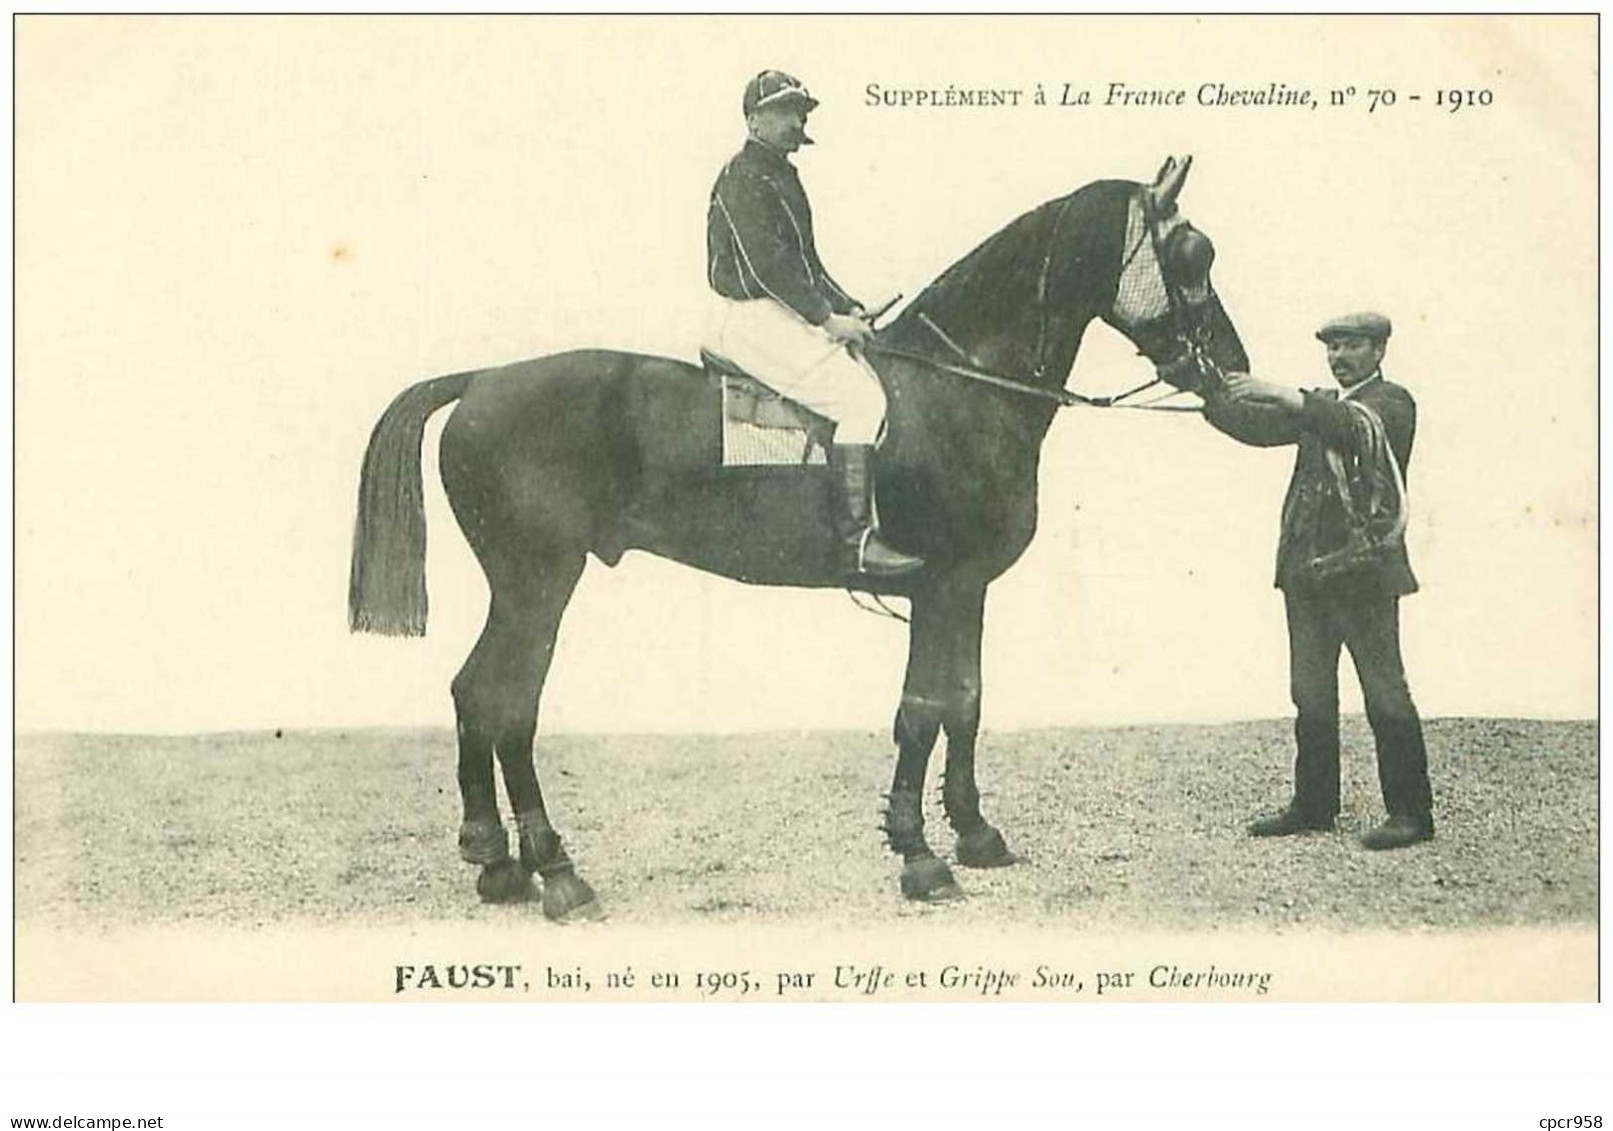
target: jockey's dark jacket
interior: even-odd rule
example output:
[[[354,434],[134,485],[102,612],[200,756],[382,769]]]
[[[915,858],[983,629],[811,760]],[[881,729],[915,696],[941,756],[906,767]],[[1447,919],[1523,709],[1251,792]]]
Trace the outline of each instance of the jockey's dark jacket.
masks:
[[[1283,505],[1275,584],[1285,591],[1313,586],[1304,567],[1314,558],[1344,546],[1350,529],[1325,457],[1328,446],[1347,451],[1352,435],[1350,413],[1335,390],[1304,390],[1304,409],[1298,416],[1278,406],[1234,401],[1213,394],[1205,404],[1204,415],[1215,428],[1243,443],[1262,447],[1298,444],[1296,463]],[[1350,398],[1372,408],[1382,421],[1387,438],[1403,477],[1407,476],[1416,427],[1416,404],[1409,391],[1377,375],[1360,384]],[[1322,584],[1363,585],[1389,596],[1407,595],[1419,589],[1402,542],[1365,576]]]
[[[781,154],[752,139],[724,166],[714,186],[708,208],[708,283],[719,295],[738,300],[772,298],[793,310],[813,325],[821,325],[831,313],[846,314],[857,304],[826,272],[815,248],[810,207],[794,166]]]

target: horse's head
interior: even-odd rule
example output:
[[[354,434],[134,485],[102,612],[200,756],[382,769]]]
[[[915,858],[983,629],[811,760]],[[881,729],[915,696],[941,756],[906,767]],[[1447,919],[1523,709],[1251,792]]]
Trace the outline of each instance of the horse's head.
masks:
[[[1237,333],[1209,279],[1215,253],[1213,242],[1182,215],[1177,202],[1191,165],[1191,157],[1167,159],[1153,183],[1138,188],[1129,201],[1121,265],[1115,297],[1105,320],[1125,334],[1155,365],[1161,378],[1179,388],[1198,391],[1219,380],[1219,372],[1247,371],[1250,363]]]

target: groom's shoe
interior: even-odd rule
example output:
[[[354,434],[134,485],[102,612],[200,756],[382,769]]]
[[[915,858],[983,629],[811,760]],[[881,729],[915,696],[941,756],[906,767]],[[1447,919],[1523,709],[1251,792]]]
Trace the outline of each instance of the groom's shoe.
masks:
[[[1248,827],[1249,836],[1258,837],[1286,836],[1315,831],[1333,831],[1335,818],[1307,811],[1291,804],[1278,813],[1255,820]]]
[[[1434,839],[1434,824],[1430,815],[1416,816],[1403,814],[1390,816],[1384,823],[1369,831],[1361,837],[1362,846],[1370,850],[1386,850],[1406,847],[1416,843]]]

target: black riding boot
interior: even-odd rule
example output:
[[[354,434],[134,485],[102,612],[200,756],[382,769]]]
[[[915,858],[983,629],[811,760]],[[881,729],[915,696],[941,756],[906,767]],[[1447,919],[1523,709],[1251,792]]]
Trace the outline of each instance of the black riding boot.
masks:
[[[922,559],[904,554],[884,544],[879,538],[873,522],[872,507],[874,488],[872,469],[872,445],[834,445],[830,449],[830,464],[838,480],[836,528],[843,571],[848,574],[860,574],[876,577],[896,577],[916,571],[924,566]]]

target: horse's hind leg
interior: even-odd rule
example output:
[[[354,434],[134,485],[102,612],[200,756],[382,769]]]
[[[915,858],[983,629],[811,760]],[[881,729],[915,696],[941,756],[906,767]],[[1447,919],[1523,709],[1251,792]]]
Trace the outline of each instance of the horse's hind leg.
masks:
[[[492,596],[488,620],[479,641],[453,683],[460,744],[460,783],[465,802],[465,823],[461,833],[461,851],[465,858],[484,865],[477,887],[485,899],[496,901],[525,898],[532,872],[543,878],[543,911],[551,918],[563,920],[598,913],[594,893],[577,873],[548,817],[535,769],[533,749],[541,690],[551,664],[561,617],[584,566],[581,551],[526,557],[506,570],[488,569]],[[497,755],[518,828],[520,862],[511,861],[495,804],[488,819],[493,754]],[[479,857],[467,848],[467,844],[486,846]]]

